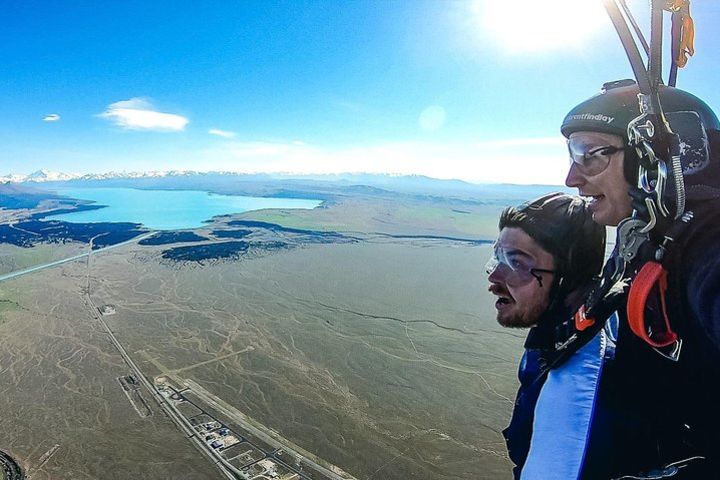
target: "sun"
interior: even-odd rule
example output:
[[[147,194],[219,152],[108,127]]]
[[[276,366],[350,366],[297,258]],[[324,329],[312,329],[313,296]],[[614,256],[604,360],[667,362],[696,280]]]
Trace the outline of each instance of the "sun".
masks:
[[[586,46],[587,42],[601,30],[611,25],[600,0],[475,0],[473,7],[484,33],[496,41],[503,51],[511,53],[534,53],[546,51],[576,49]]]

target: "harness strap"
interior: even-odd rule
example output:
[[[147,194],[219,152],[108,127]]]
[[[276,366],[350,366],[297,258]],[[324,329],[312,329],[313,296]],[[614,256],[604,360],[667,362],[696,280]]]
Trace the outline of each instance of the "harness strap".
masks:
[[[651,81],[644,62],[634,38],[617,3],[615,3],[621,0],[602,0],[605,8],[616,30],[625,51],[638,84],[639,90],[644,94],[649,94],[652,92]],[[652,41],[650,47],[652,51]]]
[[[591,317],[586,314],[586,308],[584,303],[578,310],[575,314],[574,318],[575,322],[575,328],[579,331],[583,331],[595,324],[595,318]]]
[[[666,4],[665,9],[672,12],[671,43],[671,53],[672,59],[668,85],[672,86],[676,85],[678,68],[683,68],[687,64],[688,56],[694,55],[694,39],[695,33],[694,22],[690,14],[689,7],[689,2],[686,0],[671,0]]]
[[[629,326],[634,333],[648,344],[656,348],[667,347],[678,341],[678,336],[671,328],[667,313],[666,294],[668,285],[667,272],[659,262],[649,261],[644,264],[633,281],[629,292],[627,308]],[[659,306],[661,321],[653,323],[648,321],[645,314],[649,297],[654,290],[659,296]]]

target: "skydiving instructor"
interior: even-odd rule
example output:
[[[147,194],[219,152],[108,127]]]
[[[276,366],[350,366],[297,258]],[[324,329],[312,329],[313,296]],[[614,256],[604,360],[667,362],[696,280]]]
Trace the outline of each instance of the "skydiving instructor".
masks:
[[[685,215],[673,221],[660,219],[643,246],[650,245],[654,250],[636,259],[617,310],[620,320],[614,360],[604,371],[598,401],[607,413],[603,422],[606,428],[602,435],[590,435],[590,445],[610,445],[604,464],[608,478],[640,478],[703,479],[720,478],[720,122],[708,105],[694,95],[674,87],[659,86],[659,99],[671,128],[680,138],[680,162],[685,193]],[[589,199],[593,220],[600,225],[624,227],[627,217],[655,221],[647,191],[637,187],[642,154],[629,142],[628,125],[639,115],[638,88],[632,80],[605,83],[601,92],[573,108],[564,119],[561,130],[568,142],[571,164],[565,183]]]

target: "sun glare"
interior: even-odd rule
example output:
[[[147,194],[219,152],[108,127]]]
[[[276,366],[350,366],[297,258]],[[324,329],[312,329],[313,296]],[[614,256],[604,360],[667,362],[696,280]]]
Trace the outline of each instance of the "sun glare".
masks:
[[[479,19],[484,34],[491,36],[504,51],[514,53],[535,53],[545,51],[575,49],[581,48],[600,30],[609,23],[600,0],[555,0],[548,2],[533,0],[477,0],[474,5],[475,12]]]

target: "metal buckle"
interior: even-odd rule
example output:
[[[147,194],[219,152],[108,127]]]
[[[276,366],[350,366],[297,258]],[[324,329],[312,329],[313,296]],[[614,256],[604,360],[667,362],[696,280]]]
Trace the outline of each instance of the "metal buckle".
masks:
[[[625,264],[630,263],[637,255],[640,248],[649,238],[649,233],[644,230],[648,224],[643,220],[634,217],[630,217],[621,221],[617,228],[618,254]]]
[[[682,339],[677,339],[674,343],[663,348],[653,347],[654,350],[660,355],[674,362],[678,361],[681,353],[682,345]]]
[[[629,140],[628,144],[634,147],[639,158],[647,159],[646,163],[651,166],[657,176],[654,180],[649,178],[650,170],[644,166],[642,160],[639,167],[640,187],[650,195],[646,201],[646,205],[650,214],[650,222],[644,231],[649,232],[655,226],[658,212],[661,216],[668,218],[670,214],[664,199],[668,174],[666,163],[661,159],[657,158],[649,142],[655,133],[655,128],[652,122],[647,118],[650,108],[650,103],[645,95],[639,94],[641,115],[629,122],[627,130]]]
[[[563,350],[566,348],[575,341],[576,341],[578,337],[576,333],[574,333],[563,342],[556,342],[555,345],[555,350],[558,351]]]
[[[589,296],[590,301],[586,304],[588,314],[593,309],[596,303],[608,292],[623,279],[627,266],[637,255],[640,248],[646,240],[649,240],[649,234],[642,231],[647,222],[635,217],[630,217],[621,221],[617,228],[617,254],[610,258],[613,263],[613,269],[611,274],[602,276],[600,283],[593,290]]]
[[[651,213],[651,223],[654,228],[653,216],[652,218],[653,213],[659,212],[664,217],[669,217],[670,213],[665,204],[663,198],[665,192],[667,181],[667,166],[664,161],[658,159],[655,164],[657,168],[656,172],[657,178],[653,180],[648,179],[648,170],[641,166],[640,169],[640,178],[641,188],[646,192],[650,194],[646,201],[646,205],[650,206],[648,200],[651,200],[656,208],[654,208],[655,212]],[[648,232],[652,227],[647,230]]]

